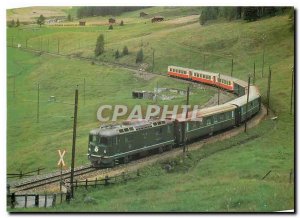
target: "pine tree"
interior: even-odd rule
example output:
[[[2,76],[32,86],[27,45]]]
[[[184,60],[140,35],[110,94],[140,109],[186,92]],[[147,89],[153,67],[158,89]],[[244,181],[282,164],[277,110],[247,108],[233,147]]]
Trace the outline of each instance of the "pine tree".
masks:
[[[141,49],[137,52],[136,63],[140,63],[143,62],[143,50]]]
[[[70,14],[68,14],[67,19],[68,21],[72,21],[72,18]]]
[[[104,38],[103,34],[100,34],[97,39],[95,51],[93,52],[95,52],[95,56],[97,56],[101,55],[104,51]]]
[[[111,24],[108,29],[111,30],[113,29],[113,26]]]
[[[124,56],[129,54],[129,52],[127,46],[124,46],[122,53]]]
[[[45,17],[41,14],[39,18],[37,20],[37,24],[40,25],[41,28],[41,24],[42,26],[45,22]]]
[[[19,27],[20,25],[19,19],[17,19],[16,23],[16,27]]]
[[[117,51],[115,53],[115,59],[117,59],[121,56],[120,55],[118,48]]]
[[[15,26],[15,22],[14,19],[12,20],[11,21],[9,25],[10,27],[14,27]]]

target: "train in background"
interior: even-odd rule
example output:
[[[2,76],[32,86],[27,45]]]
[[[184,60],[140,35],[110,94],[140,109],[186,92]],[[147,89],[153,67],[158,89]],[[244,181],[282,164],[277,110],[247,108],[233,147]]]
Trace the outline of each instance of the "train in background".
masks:
[[[249,99],[247,108],[247,98],[248,84],[244,81],[224,75],[205,71],[173,66],[168,66],[168,76],[184,79],[219,87],[235,94],[237,98],[224,104],[214,106],[200,109],[196,113],[197,120],[191,119],[191,113],[189,113],[187,118],[181,118],[179,117],[174,120],[138,120],[126,121],[116,125],[102,126],[89,132],[88,157],[94,167],[112,167],[120,163],[127,163],[131,160],[136,158],[154,153],[161,153],[172,148],[183,146],[185,142],[200,140],[206,136],[238,126],[245,122],[259,112],[261,108],[261,97],[259,91],[256,86],[251,85],[249,88]]]

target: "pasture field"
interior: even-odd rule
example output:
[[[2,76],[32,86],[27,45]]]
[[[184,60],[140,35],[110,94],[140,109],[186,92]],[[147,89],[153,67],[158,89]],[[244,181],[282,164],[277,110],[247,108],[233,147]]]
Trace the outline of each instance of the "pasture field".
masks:
[[[105,39],[105,53],[98,60],[128,64],[140,68],[135,63],[136,53],[142,46],[144,53],[144,62],[148,64],[148,70],[152,69],[152,53],[154,48],[155,59],[154,72],[158,74],[165,74],[168,65],[175,65],[224,73],[229,75],[231,71],[231,59],[234,59],[233,76],[246,80],[249,73],[253,73],[253,64],[256,63],[256,84],[259,88],[265,104],[266,98],[268,66],[272,68],[271,101],[272,116],[278,116],[275,121],[268,119],[246,133],[225,141],[208,145],[192,154],[190,159],[177,160],[179,166],[186,166],[190,169],[186,172],[179,170],[168,174],[161,169],[162,164],[158,163],[145,169],[146,175],[139,180],[101,190],[77,191],[75,200],[69,205],[62,205],[46,210],[53,211],[224,211],[270,211],[290,209],[294,208],[294,183],[289,183],[289,172],[294,170],[294,113],[290,114],[291,68],[294,63],[294,34],[290,29],[289,16],[278,16],[254,22],[235,21],[229,22],[220,20],[201,27],[192,17],[195,11],[187,8],[181,14],[187,21],[179,22],[178,8],[148,8],[143,11],[168,17],[166,22],[152,24],[148,18],[138,18],[139,11],[124,14],[116,19],[128,19],[123,26],[115,25],[113,30],[108,30],[108,25],[79,27],[71,26],[45,26],[38,30],[34,27],[7,28],[7,45],[21,43],[23,48],[27,39],[28,47],[57,53],[57,40],[60,39],[60,53],[64,54],[94,57],[93,52],[97,36],[103,32]],[[183,84],[161,76],[145,81],[133,76],[130,71],[115,67],[92,65],[88,62],[55,57],[44,54],[38,55],[8,47],[7,98],[7,157],[8,171],[23,169],[29,169],[42,163],[50,169],[54,169],[57,158],[56,149],[71,145],[73,105],[46,102],[50,96],[55,95],[59,101],[72,103],[74,98],[73,94],[75,86],[79,84],[80,96],[78,101],[83,102],[82,89],[83,78],[86,78],[86,104],[79,106],[79,112],[76,165],[86,163],[87,132],[98,125],[95,115],[99,104],[104,103],[119,104],[123,102],[132,105],[136,104],[136,100],[131,99],[131,89],[153,90],[159,80],[159,86],[173,86],[184,88]],[[41,83],[41,92],[40,123],[36,123],[36,84]],[[259,138],[239,146],[223,150],[227,146],[254,134],[261,134]],[[200,99],[193,97],[194,104],[207,102],[213,91],[199,92]],[[125,45],[129,48],[129,55],[116,60],[113,56],[116,49],[122,50]],[[91,196],[98,200],[94,204],[83,204],[84,196]],[[262,52],[265,46],[264,78],[262,76]],[[13,76],[16,75],[16,97],[13,98]],[[183,97],[173,100],[171,104],[184,102]],[[273,170],[265,180],[261,179],[269,170]],[[43,211],[46,209],[30,209],[30,211]],[[144,105],[151,103],[145,100]]]

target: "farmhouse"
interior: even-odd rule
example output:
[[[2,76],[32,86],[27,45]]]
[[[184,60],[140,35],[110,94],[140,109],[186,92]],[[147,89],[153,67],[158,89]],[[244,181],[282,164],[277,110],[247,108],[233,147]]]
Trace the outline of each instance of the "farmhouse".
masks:
[[[85,26],[86,25],[86,21],[84,20],[80,20],[79,23],[80,26]]]
[[[152,18],[151,21],[152,23],[156,22],[160,22],[164,20],[164,17],[162,16],[156,16]]]
[[[112,17],[110,18],[109,18],[108,22],[109,20],[109,24],[112,24],[116,22],[116,19]]]
[[[148,15],[148,14],[144,12],[140,12],[140,17],[144,17]]]

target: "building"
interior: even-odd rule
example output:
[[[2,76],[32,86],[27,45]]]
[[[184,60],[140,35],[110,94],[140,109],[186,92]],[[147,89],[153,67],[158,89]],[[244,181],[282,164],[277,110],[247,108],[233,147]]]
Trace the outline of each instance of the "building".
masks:
[[[111,24],[116,23],[116,19],[112,17],[110,18],[109,18],[108,22],[109,20],[109,24]]]
[[[80,26],[85,26],[86,25],[86,21],[84,20],[80,20],[79,23]]]
[[[148,15],[148,14],[144,12],[140,12],[140,17],[144,17]]]
[[[156,16],[152,18],[151,21],[152,23],[156,22],[160,22],[164,20],[164,17],[160,16]]]

